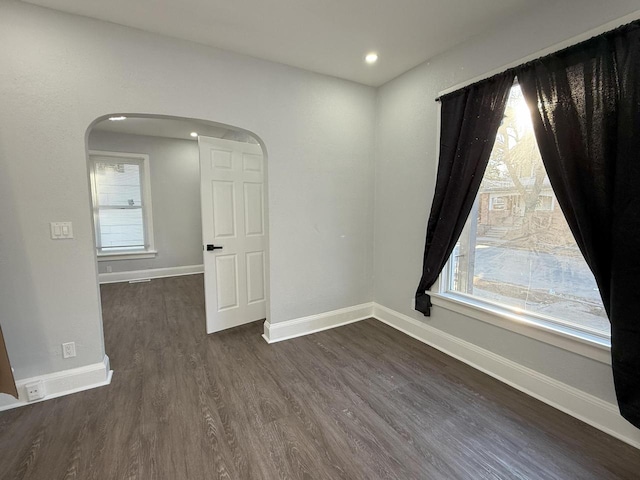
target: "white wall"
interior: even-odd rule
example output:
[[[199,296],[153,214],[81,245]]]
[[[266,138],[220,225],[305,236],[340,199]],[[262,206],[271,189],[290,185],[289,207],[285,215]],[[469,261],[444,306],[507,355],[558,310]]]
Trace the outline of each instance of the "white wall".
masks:
[[[488,72],[634,11],[638,8],[637,1],[622,1],[572,0],[558,3],[553,9],[541,10],[508,23],[502,29],[474,39],[404,74],[378,90],[376,149],[374,272],[374,299],[379,303],[463,339],[606,400],[614,402],[614,393],[610,366],[598,362],[435,306],[429,319],[409,307],[420,278],[427,220],[434,189],[436,171],[437,113],[435,98],[440,91]]]
[[[155,258],[149,259],[99,261],[98,266],[100,273],[105,273],[108,266],[112,267],[112,272],[121,272],[160,268],[185,266],[202,264],[202,235],[200,199],[199,149],[197,141],[137,135],[123,134],[92,130],[88,140],[90,150],[97,150],[130,153],[143,153],[149,155],[154,237],[155,249],[159,252]]]
[[[270,247],[271,323],[372,301],[373,165],[375,90],[360,85],[202,46],[12,1],[0,1],[0,221],[0,316],[10,357],[18,379],[102,361],[104,353],[89,200],[84,133],[94,119],[113,112],[159,114],[215,121],[253,131],[266,145],[268,168]],[[55,241],[49,240],[49,221],[73,221],[75,240]],[[66,360],[61,359],[61,342],[76,341],[78,357]]]

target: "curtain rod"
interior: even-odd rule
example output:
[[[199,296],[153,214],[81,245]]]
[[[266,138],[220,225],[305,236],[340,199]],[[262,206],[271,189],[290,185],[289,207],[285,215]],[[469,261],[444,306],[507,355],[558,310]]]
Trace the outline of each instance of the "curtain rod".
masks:
[[[439,92],[434,100],[440,103],[440,98],[456,91],[488,79],[524,64],[555,53],[588,40],[596,36],[601,35],[632,22],[640,19],[640,9],[634,12],[606,23],[563,41],[547,47],[520,59],[497,68],[468,80],[455,85]]]

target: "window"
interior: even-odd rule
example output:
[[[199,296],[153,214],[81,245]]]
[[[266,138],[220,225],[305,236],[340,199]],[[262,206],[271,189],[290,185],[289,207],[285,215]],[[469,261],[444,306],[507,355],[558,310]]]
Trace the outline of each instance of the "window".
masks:
[[[490,208],[492,210],[505,210],[506,206],[506,200],[504,196],[493,196],[491,197]]]
[[[555,203],[555,197],[552,195],[547,195],[541,194],[538,199],[536,206],[536,211],[549,211],[553,210]]]
[[[610,327],[594,278],[577,246],[554,195],[537,146],[528,108],[518,85],[513,85],[503,120],[473,210],[450,259],[441,283],[443,293],[460,297],[489,306],[498,306],[538,323],[555,326],[580,336],[610,339]]]
[[[119,258],[147,258],[155,256],[151,216],[151,206],[149,174],[149,156],[141,154],[128,154],[92,151],[90,155],[92,202],[96,236],[96,244],[99,260],[113,260]]]

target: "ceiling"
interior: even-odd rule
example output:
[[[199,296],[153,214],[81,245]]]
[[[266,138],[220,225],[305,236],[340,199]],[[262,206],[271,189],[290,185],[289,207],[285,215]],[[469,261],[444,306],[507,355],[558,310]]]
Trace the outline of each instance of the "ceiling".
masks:
[[[128,116],[126,120],[116,121],[104,120],[94,125],[92,131],[103,131],[135,135],[140,135],[189,140],[198,140],[190,136],[191,131],[203,136],[222,138],[250,143],[258,143],[255,139],[246,133],[194,120],[174,118]]]
[[[513,16],[560,0],[407,0],[106,0],[24,0],[31,3],[63,11],[95,18],[216,47],[374,86],[378,86],[432,57],[489,29],[495,28]],[[374,66],[365,64],[362,57],[370,51],[376,51],[380,58]]]

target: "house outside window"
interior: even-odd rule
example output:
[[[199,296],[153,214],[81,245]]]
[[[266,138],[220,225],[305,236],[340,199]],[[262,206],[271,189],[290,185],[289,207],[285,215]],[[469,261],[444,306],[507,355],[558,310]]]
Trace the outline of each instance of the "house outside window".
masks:
[[[92,203],[96,240],[98,260],[110,260],[154,257],[157,252],[154,249],[148,155],[110,152],[92,151],[90,155],[90,168]]]
[[[446,268],[440,286],[442,293],[462,297],[490,306],[498,306],[543,324],[563,326],[579,336],[583,334],[608,340],[610,336],[610,327],[595,280],[576,243],[553,193],[537,146],[529,112],[520,88],[516,83],[512,89],[503,120],[474,207]]]

